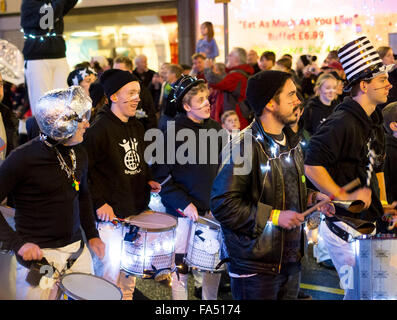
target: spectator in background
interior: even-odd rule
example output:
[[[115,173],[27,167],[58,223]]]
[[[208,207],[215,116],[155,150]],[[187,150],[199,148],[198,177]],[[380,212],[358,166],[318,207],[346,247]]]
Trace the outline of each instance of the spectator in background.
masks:
[[[322,74],[318,79],[315,85],[314,92],[315,90],[315,97],[311,98],[307,103],[303,116],[304,120],[304,126],[311,136],[316,132],[317,128],[333,111],[336,105],[336,97],[337,81],[332,74]]]
[[[111,69],[111,67],[107,58],[103,56],[96,56],[91,58],[91,66],[98,76],[98,79],[101,75],[101,74],[107,70]]]
[[[328,65],[332,63],[337,62],[339,63],[339,58],[337,52],[337,50],[333,50],[329,52],[325,60],[324,59],[324,64]]]
[[[174,99],[174,89],[178,79],[182,76],[182,69],[180,65],[170,64],[168,67],[166,79],[167,83],[171,86],[171,90],[164,93],[168,96],[164,96],[163,101],[161,108],[161,114],[159,122],[159,129],[166,133],[167,127],[167,122],[174,119],[177,113],[174,102],[170,102]]]
[[[179,65],[181,66],[183,70],[182,74],[187,76],[188,75],[189,75],[192,69],[192,67],[190,65],[184,64]]]
[[[290,73],[291,73],[292,64],[292,60],[288,58],[282,58],[278,60],[277,61],[273,69],[276,70],[285,72]]]
[[[161,106],[163,103],[164,90],[170,90],[170,87],[166,80],[167,76],[168,68],[168,66],[172,63],[166,62],[161,65],[159,73],[159,77],[157,81],[160,85],[159,90],[154,90],[155,87],[158,87],[158,84],[151,86],[152,94],[156,94],[156,96],[158,96],[157,102],[155,102],[158,106],[156,110],[158,117],[160,117],[160,112]]]
[[[89,89],[91,84],[96,81],[97,77],[95,72],[90,68],[83,68],[81,69],[77,69],[71,72],[68,76],[67,81],[67,85],[70,86],[80,86],[83,88],[87,95],[89,95]]]
[[[259,57],[256,51],[252,49],[248,51],[247,56],[247,63],[252,66],[254,70],[254,74],[255,74],[261,71],[258,64]]]
[[[271,70],[274,66],[275,65],[276,57],[275,53],[270,51],[266,51],[262,53],[262,54],[259,61],[259,68],[263,71],[267,70]]]
[[[213,72],[212,64],[211,60],[206,60],[205,75],[209,83],[211,88],[220,90],[220,93],[217,97],[215,105],[215,110],[214,119],[219,122],[222,114],[226,111],[233,110],[238,114],[242,130],[249,124],[251,111],[244,102],[245,98],[245,92],[248,79],[254,72],[253,68],[247,63],[247,52],[242,48],[235,47],[228,55],[226,66],[227,75],[223,78]]]
[[[392,203],[392,202],[397,200],[397,181],[395,172],[395,168],[397,161],[397,102],[394,102],[387,105],[382,111],[383,116],[384,120],[384,125],[386,132],[386,154],[384,174],[385,178],[386,189],[387,195],[387,199],[388,203]]]
[[[202,79],[206,82],[207,81],[204,74],[204,70],[205,66],[204,65],[205,59],[206,59],[204,55],[200,53],[197,53],[192,56],[192,69],[189,75],[198,79]]]
[[[240,130],[240,122],[238,116],[236,112],[232,110],[230,110],[222,114],[221,118],[221,122],[222,128],[227,130],[229,134],[230,139],[231,139],[238,135],[238,134]]]
[[[165,81],[161,78],[160,74],[156,72],[153,76],[152,79],[151,83],[149,84],[148,89],[151,94],[154,104],[157,119],[159,116],[160,106],[159,101],[160,103],[160,96],[162,89],[162,85]]]
[[[133,72],[134,75],[138,77],[142,84],[147,88],[151,82],[155,71],[152,70],[147,67],[147,57],[143,54],[139,54],[135,59],[135,63],[136,67]]]
[[[25,39],[23,51],[24,57],[26,63],[25,74],[30,104],[33,116],[34,115],[36,103],[43,94],[52,89],[65,87],[69,68],[66,58],[66,45],[63,36],[64,24],[63,17],[76,5],[78,0],[65,0],[51,1],[54,23],[52,29],[42,29],[40,23],[47,11],[39,12],[50,1],[40,0],[33,1],[29,0],[23,0],[21,7],[21,26],[23,29]],[[46,35],[51,33],[51,37]]]
[[[147,86],[146,88],[141,81],[140,101],[137,108],[135,116],[140,122],[144,125],[145,131],[157,127],[157,119],[155,114],[156,112],[153,99],[151,93]],[[119,56],[114,59],[113,69],[117,69],[130,72],[132,75],[133,71],[133,64],[132,60],[125,56]]]
[[[301,86],[302,94],[304,99],[308,99],[314,95],[314,87],[319,74],[321,73],[321,71],[315,62],[318,58],[316,56],[308,55],[301,55],[298,60],[296,66],[297,75],[299,80],[300,88]]]
[[[390,89],[387,102],[379,105],[379,108],[383,109],[384,107],[390,103],[397,101],[397,69],[394,67],[390,73],[389,71],[389,82],[394,86]],[[391,47],[386,46],[382,46],[377,49],[378,52],[383,62],[383,64],[388,65],[394,64],[396,63],[394,57],[393,51]]]
[[[79,63],[74,66],[74,70],[79,69],[86,68],[90,68],[91,66],[90,62],[86,61]]]
[[[200,27],[201,34],[202,38],[198,40],[196,47],[196,53],[200,53],[205,55],[205,57],[211,59],[215,59],[218,55],[219,57],[219,50],[216,42],[214,38],[214,30],[213,26],[211,22],[205,21],[207,22],[202,23]]]

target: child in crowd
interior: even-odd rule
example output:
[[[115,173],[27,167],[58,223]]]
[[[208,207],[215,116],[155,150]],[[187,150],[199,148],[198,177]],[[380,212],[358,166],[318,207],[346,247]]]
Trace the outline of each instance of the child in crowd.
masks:
[[[221,116],[221,120],[222,128],[223,128],[227,130],[231,139],[239,133],[240,129],[240,122],[238,116],[236,112],[232,110],[228,111],[227,111]]]
[[[200,29],[202,37],[197,43],[196,48],[196,53],[200,53],[205,54],[206,58],[213,59],[215,59],[218,55],[219,57],[219,50],[216,42],[214,38],[214,29],[212,23],[207,21],[201,24]]]

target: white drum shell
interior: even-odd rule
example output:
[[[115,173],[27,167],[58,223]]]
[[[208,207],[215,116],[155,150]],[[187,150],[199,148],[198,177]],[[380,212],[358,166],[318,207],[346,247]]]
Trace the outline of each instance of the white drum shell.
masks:
[[[361,300],[397,300],[397,239],[392,235],[385,235],[384,237],[380,236],[365,236],[357,238],[355,241],[356,263],[354,267],[354,288],[357,293],[357,298]]]
[[[221,260],[219,256],[223,239],[220,227],[216,224],[212,224],[207,221],[203,221],[199,217],[198,221],[191,224],[190,234],[185,261],[191,267],[202,271],[221,272],[225,270],[225,263],[219,269],[215,269]]]

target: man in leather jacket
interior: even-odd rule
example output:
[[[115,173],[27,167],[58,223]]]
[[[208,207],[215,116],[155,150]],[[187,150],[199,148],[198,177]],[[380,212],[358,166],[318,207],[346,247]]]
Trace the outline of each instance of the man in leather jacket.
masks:
[[[301,213],[310,205],[319,200],[328,199],[326,195],[306,189],[302,150],[289,125],[296,121],[300,102],[296,95],[296,89],[290,74],[272,70],[258,73],[248,80],[247,99],[256,116],[255,120],[232,141],[232,162],[225,156],[213,185],[211,196],[211,212],[221,224],[224,237],[224,243],[228,256],[228,268],[231,279],[232,294],[234,299],[296,299],[299,288],[300,263],[304,249],[304,234],[302,224],[305,218]],[[250,173],[238,174],[239,165],[234,156],[236,148],[244,153],[243,158],[251,160],[251,168]],[[332,205],[321,206],[322,211],[327,214],[333,213]],[[251,144],[251,148],[247,148],[246,143]]]

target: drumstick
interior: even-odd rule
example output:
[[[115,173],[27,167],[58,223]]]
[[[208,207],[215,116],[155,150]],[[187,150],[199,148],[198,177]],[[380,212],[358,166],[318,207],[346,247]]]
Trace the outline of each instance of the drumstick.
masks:
[[[161,186],[169,181],[171,178],[172,177],[170,173],[167,178],[161,183],[160,182],[160,186]]]
[[[329,197],[330,199],[323,200],[313,206],[301,214],[305,217],[315,211],[320,207],[325,204],[330,202],[334,197],[335,199],[335,195],[332,195]],[[346,192],[351,190],[358,186],[361,183],[358,177],[356,179],[352,181],[341,188]]]
[[[179,208],[175,210],[184,217],[186,217],[186,216],[181,209],[180,210]]]

